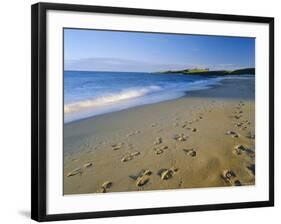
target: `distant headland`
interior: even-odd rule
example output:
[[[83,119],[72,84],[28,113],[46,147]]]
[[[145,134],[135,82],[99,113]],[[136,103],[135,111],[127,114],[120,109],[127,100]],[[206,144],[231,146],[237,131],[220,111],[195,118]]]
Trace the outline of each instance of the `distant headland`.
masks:
[[[203,69],[199,69],[195,68],[196,69],[173,70],[169,70],[160,72],[156,72],[156,73],[163,74],[173,74],[175,73],[180,74],[178,73],[189,75],[214,75],[219,76],[230,75],[234,75],[251,74],[255,75],[255,68],[246,68],[234,70],[210,70],[207,68]]]

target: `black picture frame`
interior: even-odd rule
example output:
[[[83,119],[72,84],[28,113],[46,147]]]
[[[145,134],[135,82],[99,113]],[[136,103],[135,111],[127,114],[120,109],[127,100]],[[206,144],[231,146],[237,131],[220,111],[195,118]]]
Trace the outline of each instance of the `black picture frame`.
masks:
[[[32,136],[31,145],[32,149],[31,158],[31,172],[32,176],[31,185],[31,218],[37,221],[46,221],[78,219],[125,216],[154,214],[186,212],[246,208],[263,207],[274,206],[274,18],[268,17],[262,17],[201,13],[178,11],[171,11],[144,9],[111,7],[49,3],[37,3],[32,6],[32,12],[31,23],[32,29],[31,33],[32,39],[31,57],[32,61],[31,68],[32,83],[31,96],[32,94],[31,117]],[[46,214],[46,130],[47,126],[46,119],[46,52],[46,12],[49,10],[57,10],[81,12],[95,12],[116,14],[166,17],[199,19],[223,21],[249,22],[269,24],[269,184],[269,200],[252,202],[199,205],[193,206],[166,207],[142,209],[121,210],[94,212],[59,214],[50,215]]]

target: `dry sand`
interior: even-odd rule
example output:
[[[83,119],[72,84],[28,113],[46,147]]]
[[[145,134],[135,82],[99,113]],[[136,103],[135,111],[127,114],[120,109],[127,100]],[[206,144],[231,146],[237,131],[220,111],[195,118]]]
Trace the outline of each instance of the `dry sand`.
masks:
[[[117,192],[187,188],[255,185],[255,121],[254,80],[225,80],[223,84],[210,89],[191,92],[185,97],[175,100],[149,105],[142,106],[98,116],[64,125],[64,194],[77,194],[103,192]]]

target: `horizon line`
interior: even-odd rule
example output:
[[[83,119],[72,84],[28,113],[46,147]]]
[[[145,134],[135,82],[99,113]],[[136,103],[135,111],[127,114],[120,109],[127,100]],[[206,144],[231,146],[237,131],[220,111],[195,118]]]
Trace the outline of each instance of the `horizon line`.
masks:
[[[159,73],[167,71],[181,71],[185,70],[200,69],[209,69],[207,68],[190,68],[192,69],[185,68],[187,69],[174,70],[170,70],[154,71],[149,72],[145,71],[141,72],[142,71],[109,71],[101,70],[103,71],[99,70],[71,70],[67,69],[65,70],[66,69],[62,70],[65,72],[65,71],[86,72],[111,72],[128,73],[132,73],[130,72],[137,73]],[[211,71],[234,71],[244,69],[255,69],[255,67],[241,67],[241,68],[230,70],[225,69],[215,70],[208,70]]]

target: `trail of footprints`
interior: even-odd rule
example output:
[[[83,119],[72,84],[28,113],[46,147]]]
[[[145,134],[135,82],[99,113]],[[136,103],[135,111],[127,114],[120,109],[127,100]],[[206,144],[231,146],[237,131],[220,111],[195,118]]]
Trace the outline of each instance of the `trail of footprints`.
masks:
[[[243,108],[245,105],[241,100],[238,105],[235,107],[233,112],[234,116],[232,116],[235,120],[234,126],[239,129],[244,131],[248,129],[248,125],[252,124],[249,120],[245,119],[242,121],[239,119],[243,118],[243,112],[244,114]],[[248,148],[247,146],[240,144],[239,144],[234,147],[233,152],[236,156],[245,156],[251,160],[255,160],[255,153],[254,149]],[[242,184],[235,172],[232,170],[225,170],[221,175],[222,179],[227,183],[230,185],[235,186],[241,186]],[[245,168],[249,175],[255,176],[255,164],[249,163]],[[239,136],[241,135],[234,131],[228,131],[227,130],[226,135],[236,138],[241,137]],[[246,137],[253,140],[255,139],[255,134],[248,132],[245,137]]]
[[[148,170],[142,170],[136,175],[132,175],[128,177],[134,180],[136,187],[142,187],[146,185],[151,181],[151,177],[153,173],[151,170],[147,169]],[[248,120],[239,121],[243,116],[243,109],[244,103],[240,102],[233,112],[233,118],[237,121],[234,126],[244,131],[250,123]],[[241,186],[242,184],[236,174],[233,170],[224,170],[220,175],[223,180],[230,185],[235,186]],[[190,125],[203,119],[203,114],[199,114],[201,115],[191,121],[186,121],[181,124],[180,125],[179,118],[174,119],[177,121],[173,125],[192,132],[198,132],[198,129],[194,127],[190,127]],[[163,181],[171,179],[179,170],[176,168],[172,167],[170,168],[161,169],[156,173]],[[254,150],[248,148],[242,145],[238,145],[233,148],[233,153],[238,156],[242,155],[246,155],[253,159],[255,156]],[[164,153],[168,148],[168,146],[163,144],[163,140],[162,137],[156,137],[153,143],[154,147],[152,148],[156,155],[160,155]],[[66,175],[68,177],[80,175],[87,169],[93,166],[93,162],[87,162],[81,167],[75,169]],[[125,154],[121,159],[121,162],[125,163],[132,160],[142,154],[138,151]],[[113,184],[111,181],[105,181],[97,191],[101,193],[106,193],[110,189]],[[185,155],[189,157],[197,157],[197,150],[194,148],[183,148],[182,150]],[[177,142],[183,142],[187,141],[188,137],[183,133],[178,134],[174,134],[173,139]],[[246,167],[250,175],[255,175],[255,164],[250,164]],[[123,142],[111,145],[113,151],[119,150],[124,146]],[[231,130],[226,132],[226,136],[227,135],[237,139],[240,135],[236,132]],[[135,131],[130,133],[126,136],[127,138],[135,135],[140,133],[140,131]],[[250,132],[245,136],[250,139],[255,139],[255,135]],[[157,122],[150,125],[154,128],[158,126]],[[180,187],[183,183],[182,181],[179,185]]]
[[[151,170],[142,170],[136,175],[129,176],[134,180],[137,187],[142,187],[147,184],[148,184],[151,178],[152,172]],[[172,167],[170,168],[160,169],[156,174],[163,180],[169,180],[178,172],[177,168]],[[157,156],[163,153],[168,149],[168,145],[163,145],[163,141],[162,137],[156,137],[153,146],[154,144],[153,150]],[[198,132],[197,128],[188,126],[204,118],[201,113],[199,117],[191,121],[185,121],[180,125],[177,121],[175,126],[179,126],[185,130],[188,130],[192,132]],[[78,175],[82,175],[88,168],[94,167],[92,162],[88,162],[83,165],[83,167],[79,167],[74,169],[65,176],[70,177]],[[125,163],[132,160],[137,157],[141,154],[138,150],[134,152],[127,153],[121,158],[121,162]],[[111,181],[105,181],[96,192],[102,193],[106,193],[110,189],[113,184]],[[195,157],[197,153],[197,150],[193,148],[183,148],[182,150],[184,154],[191,157]],[[184,142],[189,138],[183,133],[173,135],[173,139],[179,142]],[[113,151],[121,150],[124,145],[123,141],[110,146]],[[126,135],[127,138],[136,135],[141,132],[137,130],[130,133]],[[156,123],[152,123],[150,127],[156,127],[159,125]],[[174,120],[178,121],[181,119],[177,118]]]

